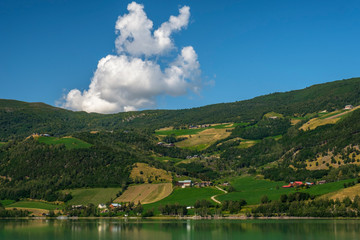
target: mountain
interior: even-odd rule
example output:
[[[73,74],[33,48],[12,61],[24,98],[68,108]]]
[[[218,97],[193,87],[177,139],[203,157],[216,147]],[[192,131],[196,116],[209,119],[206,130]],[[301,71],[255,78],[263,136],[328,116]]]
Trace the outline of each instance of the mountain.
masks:
[[[162,127],[225,122],[240,122],[257,121],[261,119],[264,114],[272,111],[289,116],[297,115],[302,116],[307,114],[324,110],[331,111],[341,108],[348,104],[356,105],[360,105],[360,77],[351,79],[338,81],[315,85],[304,89],[282,93],[275,93],[258,97],[248,100],[230,103],[221,103],[192,109],[174,110],[151,110],[113,114],[102,114],[79,112],[75,112],[54,107],[41,103],[28,103],[11,100],[0,100],[0,141],[28,136],[35,132],[45,133],[48,132],[57,136],[69,134],[80,131],[103,130],[114,130],[126,127],[147,128],[154,130]]]

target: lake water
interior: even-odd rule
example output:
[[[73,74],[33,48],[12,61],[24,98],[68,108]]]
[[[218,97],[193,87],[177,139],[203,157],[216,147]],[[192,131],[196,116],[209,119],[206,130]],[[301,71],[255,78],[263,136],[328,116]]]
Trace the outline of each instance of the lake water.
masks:
[[[56,240],[60,239],[69,240],[74,239],[78,240],[107,239],[145,240],[192,239],[204,239],[208,240],[215,239],[226,239],[257,240],[261,239],[274,240],[306,239],[323,240],[345,240],[360,239],[360,221],[356,220],[137,220],[59,220],[0,220],[0,240]]]

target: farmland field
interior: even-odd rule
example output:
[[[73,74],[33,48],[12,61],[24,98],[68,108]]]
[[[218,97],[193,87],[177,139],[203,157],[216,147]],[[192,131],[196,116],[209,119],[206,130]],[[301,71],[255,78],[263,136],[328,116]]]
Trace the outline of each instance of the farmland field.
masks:
[[[354,199],[355,196],[358,195],[360,196],[360,184],[358,184],[356,185],[351,187],[345,188],[343,188],[337,191],[326,194],[323,196],[332,199],[337,199],[342,200],[346,197],[349,197],[350,199]]]
[[[227,129],[221,128],[216,129],[214,128],[209,128],[207,129],[202,131],[195,135],[189,136],[188,139],[178,142],[175,145],[178,147],[188,148],[193,149],[197,147],[197,150],[202,150],[209,146],[218,140],[228,137],[228,136],[232,133],[227,131]]]
[[[59,144],[64,144],[67,149],[87,148],[88,148],[92,146],[92,145],[81,140],[76,138],[68,137],[59,138],[53,137],[42,137],[42,136],[38,138],[38,141],[41,143],[50,144],[48,145]]]
[[[159,184],[145,184],[130,186],[121,196],[117,198],[114,202],[132,202],[136,203],[139,201],[143,204],[152,203],[160,200],[170,195],[172,191],[172,183],[161,183]]]
[[[246,200],[249,205],[259,204],[262,196],[267,195],[270,200],[278,200],[282,194],[288,194],[292,192],[296,192],[295,188],[281,188],[286,183],[282,182],[277,182],[261,179],[257,179],[253,177],[241,177],[236,179],[231,182],[232,186],[236,189],[236,192],[232,192],[227,194],[219,195],[216,199],[220,201],[229,200],[237,200],[242,199]],[[336,191],[342,188],[344,183],[354,181],[349,179],[346,180],[318,185],[313,186],[308,189],[303,189],[298,191],[310,193],[309,194],[316,195],[316,196],[325,194],[331,192]]]
[[[81,204],[86,205],[90,203],[92,203],[96,205],[100,203],[105,203],[111,200],[116,198],[116,194],[122,189],[120,188],[85,188],[81,189],[82,188],[79,189],[63,190],[63,192],[69,192],[72,194],[73,198],[67,203],[70,204]]]
[[[14,200],[0,200],[0,203],[4,206],[6,207],[7,206],[15,202]]]
[[[57,205],[44,202],[36,201],[18,201],[20,202],[15,202],[6,206],[6,208],[23,208],[30,209],[32,208],[37,209],[54,210],[58,209],[62,209],[64,205]]]
[[[178,129],[170,130],[156,131],[155,134],[158,135],[170,135],[174,134],[176,136],[187,135],[191,135],[196,134],[206,129],[202,128],[198,128],[196,129]]]
[[[157,183],[162,182],[170,182],[172,181],[172,177],[170,173],[165,170],[152,167],[145,163],[135,163],[133,168],[130,174],[130,178],[134,180],[134,181],[138,181],[142,180],[143,184],[145,181],[145,183],[149,182],[149,180],[154,183],[157,182]]]
[[[327,118],[323,119],[319,118],[314,118],[308,121],[309,122],[304,123],[304,125],[300,127],[300,129],[305,131],[308,130],[312,130],[320,126],[326,125],[329,124],[335,124],[341,118]]]
[[[157,211],[159,206],[161,205],[178,203],[182,205],[191,206],[193,206],[197,199],[198,200],[206,199],[210,201],[211,201],[211,196],[212,196],[223,193],[223,192],[214,188],[176,188],[169,196],[157,202],[156,202],[149,204],[144,205],[144,210],[154,208],[155,211]]]

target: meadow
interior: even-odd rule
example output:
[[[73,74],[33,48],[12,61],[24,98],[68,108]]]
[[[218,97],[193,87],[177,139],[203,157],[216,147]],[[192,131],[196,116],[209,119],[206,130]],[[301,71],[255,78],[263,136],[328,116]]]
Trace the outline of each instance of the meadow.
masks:
[[[131,202],[138,203],[139,201],[143,204],[146,204],[156,202],[170,195],[172,191],[172,183],[160,183],[158,184],[143,184],[130,186],[121,196],[114,200],[114,202]]]
[[[12,203],[8,205],[6,205],[6,208],[18,208],[35,209],[54,210],[62,209],[65,206],[63,205],[58,205],[45,202],[37,201],[29,201],[23,200],[25,201],[20,201]]]
[[[208,187],[209,188],[197,188],[193,187],[191,188],[175,188],[172,193],[167,197],[157,202],[143,205],[145,210],[149,209],[153,209],[157,212],[160,205],[179,203],[180,205],[193,206],[197,200],[200,200],[205,199],[210,201],[215,204],[211,199],[212,196],[223,193],[223,192],[217,189]]]
[[[71,205],[77,205],[79,204],[86,205],[90,203],[97,205],[100,203],[106,203],[110,201],[115,199],[117,196],[115,195],[121,191],[121,188],[82,188],[80,189],[63,190],[63,192],[69,192],[72,194],[73,198],[68,202],[67,203]]]
[[[92,146],[92,145],[81,140],[76,138],[70,137],[57,138],[55,137],[44,137],[42,136],[38,138],[38,140],[39,142],[51,145],[58,144],[64,144],[67,149],[89,148]]]
[[[5,207],[6,207],[11,204],[15,202],[15,200],[0,200],[0,203]]]
[[[267,195],[270,200],[278,200],[282,194],[288,194],[297,191],[295,188],[282,188],[282,186],[288,184],[284,182],[278,182],[262,179],[258,179],[254,177],[250,176],[235,178],[231,183],[236,190],[237,191],[226,194],[219,195],[216,199],[220,201],[229,200],[238,200],[243,199],[247,201],[248,205],[252,205],[259,204],[262,196]],[[343,188],[343,184],[349,182],[353,181],[353,179],[348,179],[341,181],[312,186],[307,189],[303,189],[297,190],[303,192],[305,192],[317,196],[325,194],[336,191]]]

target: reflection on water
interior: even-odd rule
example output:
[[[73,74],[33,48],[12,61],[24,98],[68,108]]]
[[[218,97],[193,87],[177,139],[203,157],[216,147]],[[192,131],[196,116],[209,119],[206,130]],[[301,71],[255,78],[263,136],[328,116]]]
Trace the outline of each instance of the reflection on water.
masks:
[[[204,239],[208,240],[215,239],[249,239],[253,240],[260,239],[278,240],[285,239],[312,239],[320,240],[324,239],[328,240],[337,239],[359,239],[360,233],[360,221],[354,220],[130,220],[107,220],[0,220],[0,239],[14,239],[18,240],[33,239],[41,240],[46,239],[86,239],[90,240],[95,239],[122,239],[147,240],[154,239],[158,240],[169,239]]]

